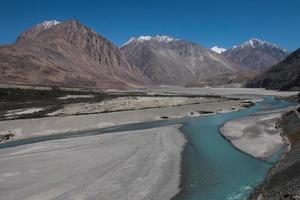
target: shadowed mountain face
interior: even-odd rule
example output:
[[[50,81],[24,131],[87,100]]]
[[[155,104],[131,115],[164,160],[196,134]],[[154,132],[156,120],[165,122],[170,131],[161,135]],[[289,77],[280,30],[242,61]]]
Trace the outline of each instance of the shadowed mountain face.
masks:
[[[273,65],[283,60],[288,55],[287,51],[279,47],[268,42],[253,38],[252,39],[239,46],[236,46],[223,52],[222,55],[226,57],[229,60],[239,65],[244,68],[253,70],[258,71],[264,70]]]
[[[130,39],[121,49],[125,54],[130,62],[141,69],[146,77],[147,77],[156,84],[183,85],[188,85],[192,83],[206,84],[203,82],[211,77],[215,77],[219,75],[229,74],[233,74],[241,70],[237,65],[230,62],[221,55],[200,46],[194,43],[182,40],[178,40],[167,36],[158,36],[154,37],[146,36],[140,36],[142,37]]]
[[[248,81],[247,86],[250,87],[261,87],[269,89],[290,90],[300,90],[300,49],[298,49],[286,58],[285,60],[280,63],[273,66],[269,69],[263,73],[259,75],[253,79]]]
[[[102,89],[113,88],[119,89],[142,85],[144,82],[143,76],[139,69],[131,65],[127,60],[124,54],[113,44],[89,28],[77,21],[73,20],[60,23],[56,21],[51,21],[45,22],[36,26],[22,34],[13,45],[3,46],[0,47],[0,77],[1,83],[11,83],[37,85],[63,86],[80,87],[93,87]]]

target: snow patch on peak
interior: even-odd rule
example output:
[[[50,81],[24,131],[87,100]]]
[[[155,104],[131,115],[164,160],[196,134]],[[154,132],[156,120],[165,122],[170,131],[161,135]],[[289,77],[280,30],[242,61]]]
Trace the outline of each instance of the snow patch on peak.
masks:
[[[268,42],[260,40],[260,39],[255,38],[251,38],[248,42],[247,40],[244,44],[241,45],[244,46],[249,46],[254,47],[263,45],[268,44],[269,44]]]
[[[227,50],[225,48],[217,47],[219,46],[215,46],[211,48],[211,50],[219,54],[223,53],[223,52]]]
[[[150,36],[141,36],[137,38],[137,41],[142,42],[151,40],[153,38]]]
[[[163,35],[161,36],[158,35],[153,38],[156,40],[162,42],[170,42],[178,39],[171,38],[173,37]]]
[[[247,41],[241,45],[242,48],[247,47],[252,47],[252,48],[265,46],[268,47],[281,49],[280,47],[276,45],[266,41],[264,41],[256,38],[252,38],[248,41]]]
[[[128,41],[123,44],[122,46],[124,46],[128,44],[137,40],[137,38],[133,37],[131,37]]]
[[[152,37],[154,36],[141,36],[137,38],[135,37],[130,38],[127,42],[122,45],[123,46],[124,46],[130,43],[134,42],[138,43],[142,43],[147,41],[154,40],[159,42],[163,42],[167,43],[173,41],[177,41],[178,39],[173,38],[169,36],[163,35],[159,36],[161,35],[155,35],[157,36]]]
[[[52,27],[53,26],[60,24],[62,22],[55,20],[48,20],[50,21],[45,21],[37,25],[39,27],[43,27],[44,29],[48,29]]]

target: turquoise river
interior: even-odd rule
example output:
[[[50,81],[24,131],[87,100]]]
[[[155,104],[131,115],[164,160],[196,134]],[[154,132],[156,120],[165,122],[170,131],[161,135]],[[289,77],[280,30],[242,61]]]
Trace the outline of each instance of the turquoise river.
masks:
[[[47,136],[14,141],[0,145],[0,149],[25,144],[50,140],[73,137],[82,137],[88,135],[102,134],[108,132],[132,130],[149,128],[179,123],[182,124],[181,130],[185,135],[188,141],[182,154],[183,156],[181,171],[181,192],[171,200],[240,200],[247,199],[249,195],[253,190],[265,177],[272,164],[272,163],[259,160],[241,152],[233,147],[219,132],[219,128],[225,122],[234,119],[250,115],[259,111],[286,107],[290,104],[285,101],[276,99],[272,97],[266,97],[263,102],[256,103],[253,107],[241,111],[191,118],[187,118],[176,120],[170,120],[144,123],[134,124],[98,130]],[[276,158],[281,157],[278,154]]]

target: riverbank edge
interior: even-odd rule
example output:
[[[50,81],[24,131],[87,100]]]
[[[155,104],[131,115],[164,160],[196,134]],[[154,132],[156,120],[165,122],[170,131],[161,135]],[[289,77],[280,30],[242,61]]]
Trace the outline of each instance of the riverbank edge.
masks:
[[[264,162],[269,163],[268,158],[270,158],[275,154],[279,151],[277,151],[272,153],[267,157],[261,156],[262,157],[257,156],[256,157],[254,153],[247,152],[243,147],[238,147],[234,144],[233,140],[235,139],[230,139],[228,135],[227,137],[227,132],[228,131],[224,130],[224,125],[229,122],[237,120],[240,120],[244,118],[250,118],[251,116],[244,117],[224,122],[219,128],[219,132],[221,136],[227,140],[234,148],[240,151],[245,154],[260,160]],[[276,130],[280,133],[278,133],[282,139],[283,141],[280,148],[277,149],[279,149],[283,148],[288,149],[290,145],[287,137],[285,137],[285,136],[282,129],[279,125],[279,122],[282,117],[287,113],[295,109],[295,106],[289,106],[289,107],[281,109],[278,109],[277,113],[269,113],[263,114],[260,116],[265,116],[274,114],[280,114],[280,116],[275,120],[274,124],[276,128]],[[256,117],[258,115],[253,115],[253,117]],[[280,157],[279,161],[281,159]]]
[[[281,118],[277,120],[278,127],[282,130],[281,135],[285,141],[288,145],[288,147],[280,159],[272,167],[268,172],[263,182],[255,188],[253,192],[249,196],[248,200],[267,200],[271,198],[274,200],[288,199],[292,200],[300,199],[300,191],[299,187],[300,179],[300,173],[295,172],[295,168],[299,172],[300,160],[300,155],[299,157],[300,149],[300,142],[299,137],[300,131],[300,119],[299,106],[298,111],[295,109],[290,111],[283,114]],[[291,183],[286,183],[290,179],[295,179],[294,182],[299,183],[291,187]],[[285,178],[286,180],[279,179],[279,181],[277,180],[282,174],[286,176]],[[274,188],[273,184],[279,184],[280,188]],[[298,155],[295,160],[294,154]],[[299,131],[294,132],[296,128]],[[293,118],[293,122],[291,122],[291,118]],[[292,132],[294,134],[289,134]],[[292,164],[289,163],[292,161]],[[295,140],[295,142],[291,141]]]
[[[183,165],[184,160],[184,156],[186,153],[188,145],[191,145],[190,141],[187,136],[184,130],[184,128],[185,124],[183,123],[179,125],[182,125],[178,127],[178,130],[184,135],[185,141],[185,142],[182,148],[181,155],[180,167],[179,184],[179,188],[178,192],[169,200],[176,200],[176,199],[180,193],[183,188],[184,183],[182,177],[184,174],[184,169]]]
[[[144,169],[148,169],[150,175],[143,173],[141,177],[145,178],[145,183],[149,189],[146,192],[141,194],[146,196],[142,199],[170,199],[180,191],[180,184],[182,152],[187,141],[183,132],[179,128],[183,125],[179,123],[165,126],[145,129],[119,131],[100,134],[96,136],[93,135],[85,137],[88,141],[92,141],[92,148],[94,143],[104,142],[108,139],[113,140],[115,147],[122,146],[124,139],[129,138],[128,142],[134,142],[141,141],[139,142],[145,141],[146,146],[140,144],[138,149],[144,153],[138,153],[134,155],[140,156],[130,161],[126,161],[130,167],[120,167],[121,170],[114,174],[122,173],[126,175],[126,173],[128,174],[127,168],[134,169],[134,168],[138,169],[142,166],[135,162],[130,162],[136,160],[140,161],[140,158],[149,158],[149,160],[153,159],[154,161],[144,164]],[[68,138],[63,141],[58,142],[62,145],[68,144],[68,141],[72,141],[74,139],[78,144],[82,145],[82,138]],[[126,184],[136,184],[142,181],[134,181],[138,178],[132,178],[130,175],[132,181]],[[136,140],[136,136],[141,136],[142,140]],[[136,193],[128,194],[128,197],[136,195]],[[19,148],[14,151],[18,152],[22,152]],[[150,138],[153,143],[146,142]],[[15,150],[7,149],[10,153]],[[22,148],[28,148],[25,144]],[[139,184],[143,190],[143,184]],[[50,142],[50,146],[55,143]],[[145,153],[149,155],[145,157]],[[122,138],[122,140],[118,139],[116,138]],[[133,165],[128,163],[135,163]],[[136,150],[132,151],[136,153]],[[113,170],[116,168],[110,168]],[[19,171],[16,168],[15,171]],[[39,149],[36,150],[38,153]],[[125,189],[125,194],[127,194]],[[151,139],[155,138],[155,140]]]
[[[204,104],[197,104],[176,106],[160,108],[153,108],[137,110],[104,113],[96,114],[78,115],[59,117],[48,117],[42,118],[0,121],[0,144],[6,143],[12,141],[51,135],[58,134],[63,134],[69,132],[76,132],[94,130],[98,130],[117,126],[149,122],[177,119],[188,117],[194,118],[195,117],[205,116],[219,113],[239,111],[255,105],[250,100],[248,104],[241,104],[245,100],[240,99],[235,102],[240,105],[234,110],[228,110],[229,107],[222,107],[223,110],[209,113],[196,114],[197,106],[201,106]],[[216,105],[222,103],[216,102]],[[220,105],[216,106],[220,108]]]
[[[184,172],[183,164],[184,160],[184,156],[186,152],[186,149],[190,143],[191,146],[191,144],[188,138],[185,133],[184,128],[185,124],[183,122],[179,128],[179,131],[183,134],[186,140],[185,145],[184,143],[183,149],[181,153],[181,157],[180,174],[180,181],[178,194],[177,192],[170,200],[177,200],[175,199],[179,196],[184,183],[181,177],[183,176]],[[261,101],[256,101],[256,102],[252,102],[251,106],[247,107],[243,107],[245,108],[239,110],[233,111],[230,113],[234,112],[238,112],[243,110],[248,109],[256,105],[257,102],[259,102]],[[222,133],[221,135],[220,128],[227,122],[223,122],[225,123],[221,124],[218,130],[219,130],[219,134],[227,141],[230,142],[230,140],[226,138]],[[232,144],[231,144],[233,148],[234,148],[238,151],[245,154],[250,157],[254,157],[252,155],[248,154],[237,148]],[[213,113],[213,115],[217,114],[219,113]]]

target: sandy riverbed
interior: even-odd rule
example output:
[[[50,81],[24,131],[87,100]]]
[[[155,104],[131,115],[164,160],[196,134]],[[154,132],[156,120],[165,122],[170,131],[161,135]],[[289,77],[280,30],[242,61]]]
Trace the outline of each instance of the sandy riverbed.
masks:
[[[67,105],[63,108],[47,114],[49,116],[71,115],[80,114],[87,114],[98,113],[119,111],[134,110],[153,108],[160,107],[168,107],[182,105],[186,105],[203,103],[219,101],[221,99],[215,98],[209,98],[197,97],[193,98],[183,97],[122,97],[118,98],[106,100],[100,102],[88,103],[75,103]]]
[[[235,147],[248,154],[261,159],[267,159],[275,153],[281,148],[285,145],[287,145],[284,139],[281,134],[281,130],[277,126],[277,122],[286,111],[293,109],[291,108],[280,109],[267,112],[262,111],[254,115],[249,116],[230,121],[225,123],[220,129],[220,131],[224,137],[226,137]]]
[[[217,95],[230,97],[235,96],[270,96],[287,97],[298,94],[298,91],[285,91],[267,90],[260,88],[224,88],[202,87],[192,87],[188,88],[177,86],[162,86],[158,87],[148,88],[144,90],[150,94],[174,94],[191,95],[189,94],[198,95]]]
[[[160,108],[156,108],[137,110],[126,111],[106,113],[57,117],[50,117],[31,119],[0,121],[0,135],[14,134],[13,135],[12,139],[20,139],[30,137],[53,134],[70,132],[97,129],[114,126],[133,123],[153,121],[165,119],[170,119],[186,117],[192,117],[199,116],[206,112],[210,113],[229,112],[236,110],[244,109],[244,103],[240,100],[221,99],[221,100],[210,101],[199,104],[176,106]]]
[[[138,200],[143,199],[169,199],[179,191],[179,181],[181,153],[185,141],[184,137],[178,130],[178,125],[152,129],[83,137],[43,142],[0,150],[0,187],[0,199],[10,200],[27,199],[72,199],[76,198],[105,200],[124,199]],[[164,119],[199,116],[206,112],[212,113],[227,112],[243,109],[243,101],[221,98],[212,98],[214,101],[205,101],[186,105],[183,96],[181,100],[177,100],[175,105],[170,101],[165,102],[165,107],[96,114],[41,118],[5,121],[0,121],[0,135],[13,134],[13,139],[19,139],[44,135],[102,128],[124,124],[152,121]],[[260,131],[274,131],[266,116],[262,119],[256,115],[257,119],[251,118],[255,123],[248,125],[246,121],[235,124],[235,126],[241,127],[240,134],[241,147],[245,147],[248,142],[253,146],[258,145],[258,151],[248,153],[260,158],[264,158],[281,145],[282,139],[278,139],[278,133],[261,137],[254,134],[252,141],[243,134],[245,130],[251,129],[257,123],[261,125]],[[73,109],[65,108],[55,115],[81,114],[82,104]],[[266,113],[271,121],[275,118],[275,113]],[[122,105],[130,109],[138,103],[126,104]],[[260,141],[269,141],[268,149],[262,148],[265,144]],[[187,94],[195,94],[194,90],[186,89]],[[226,96],[233,96],[238,93],[230,93],[226,90]],[[243,92],[244,97],[250,92]],[[96,105],[97,109],[105,107]],[[253,90],[250,95],[255,95]],[[90,109],[90,113],[94,110]]]
[[[185,141],[184,135],[178,131],[179,125],[142,130],[82,137],[42,142],[5,149],[0,150],[0,199],[10,200],[65,199],[78,199],[119,200],[147,200],[151,199],[168,200],[179,191],[180,167],[181,154]]]

